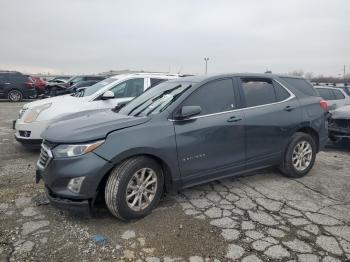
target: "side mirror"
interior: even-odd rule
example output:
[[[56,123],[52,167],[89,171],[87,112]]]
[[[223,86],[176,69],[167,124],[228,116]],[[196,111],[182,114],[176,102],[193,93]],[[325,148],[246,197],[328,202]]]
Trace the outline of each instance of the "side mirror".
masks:
[[[107,91],[104,93],[103,94],[101,97],[102,100],[106,100],[110,99],[115,98],[115,96],[113,92],[109,90],[110,91]]]
[[[200,114],[201,112],[201,107],[199,106],[183,106],[179,111],[176,117],[176,119],[180,120],[184,120],[196,115]]]

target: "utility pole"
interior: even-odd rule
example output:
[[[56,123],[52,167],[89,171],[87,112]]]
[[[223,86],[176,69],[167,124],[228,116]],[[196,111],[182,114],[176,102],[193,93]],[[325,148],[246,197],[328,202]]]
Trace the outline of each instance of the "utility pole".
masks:
[[[207,65],[209,58],[210,57],[206,57],[204,58],[205,62],[205,74],[207,74]]]
[[[346,65],[344,65],[343,70],[343,78],[345,84],[345,82],[346,68]]]

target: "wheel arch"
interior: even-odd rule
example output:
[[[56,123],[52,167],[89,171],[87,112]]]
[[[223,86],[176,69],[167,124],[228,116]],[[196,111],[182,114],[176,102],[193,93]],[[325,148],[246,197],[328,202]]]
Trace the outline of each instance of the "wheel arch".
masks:
[[[308,134],[314,139],[317,149],[316,151],[319,152],[320,148],[319,143],[320,145],[319,140],[319,135],[317,131],[313,128],[309,126],[303,126],[296,130],[296,132],[300,132]]]
[[[148,157],[154,160],[159,164],[162,169],[164,178],[164,192],[168,192],[167,193],[176,191],[179,186],[177,180],[173,178],[174,173],[171,168],[169,163],[163,158],[157,154],[156,154],[149,152],[144,151],[136,154],[129,152],[124,153],[123,156],[119,157],[116,159],[112,161],[112,168],[109,169],[103,176],[98,185],[96,198],[103,198],[105,186],[109,176],[110,176],[111,171],[117,166],[123,162],[131,158],[138,157]]]

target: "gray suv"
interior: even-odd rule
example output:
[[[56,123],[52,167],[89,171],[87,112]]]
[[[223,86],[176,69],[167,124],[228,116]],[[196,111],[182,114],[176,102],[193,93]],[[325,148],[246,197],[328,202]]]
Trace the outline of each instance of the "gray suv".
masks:
[[[327,140],[326,116],[327,103],[321,99],[311,84],[304,79],[267,74],[226,74],[222,75],[189,77],[168,81],[148,90],[121,109],[92,111],[79,113],[62,118],[51,125],[42,135],[44,140],[37,166],[37,181],[43,178],[51,203],[64,208],[91,208],[98,196],[103,196],[107,207],[114,216],[125,220],[143,217],[156,207],[164,191],[173,191],[271,166],[278,166],[283,174],[289,177],[296,178],[306,175],[314,165],[316,154]]]

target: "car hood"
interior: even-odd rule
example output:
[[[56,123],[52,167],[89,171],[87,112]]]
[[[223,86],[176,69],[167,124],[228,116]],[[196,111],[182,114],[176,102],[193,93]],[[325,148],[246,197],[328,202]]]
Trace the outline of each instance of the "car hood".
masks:
[[[74,100],[74,102],[77,98],[72,96],[70,94],[64,95],[48,98],[43,99],[31,102],[24,105],[23,108],[28,109],[38,106],[40,106],[46,104],[60,101],[65,100],[63,101]]]
[[[49,125],[41,135],[43,139],[55,143],[78,143],[96,140],[105,138],[108,133],[133,126],[143,124],[151,119],[148,117],[135,117],[118,114],[109,109],[104,109],[100,110],[93,110],[76,113],[64,116],[58,119]]]
[[[338,109],[334,110],[331,114],[332,114],[332,118],[335,119],[350,119],[350,105],[348,106],[344,106]]]

